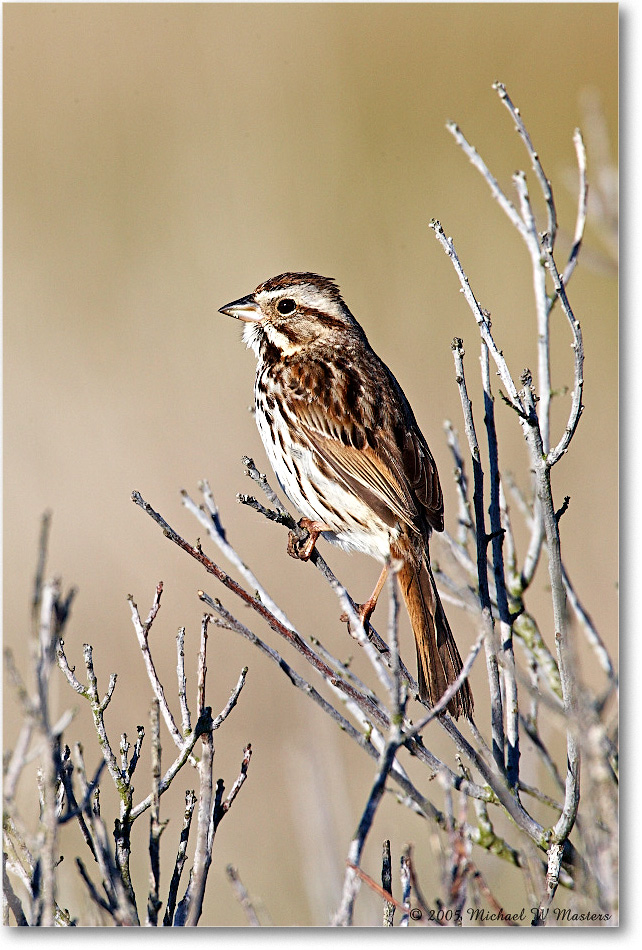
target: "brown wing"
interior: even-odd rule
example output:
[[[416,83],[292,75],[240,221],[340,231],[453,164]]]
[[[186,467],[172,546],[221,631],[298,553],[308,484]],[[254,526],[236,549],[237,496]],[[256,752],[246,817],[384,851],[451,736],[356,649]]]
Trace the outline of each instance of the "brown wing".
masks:
[[[443,530],[443,500],[435,463],[403,392],[388,369],[372,354],[376,362],[369,367],[360,365],[358,375],[353,372],[354,363],[334,359],[315,366],[291,364],[280,382],[289,390],[288,405],[313,448],[339,481],[366,500],[385,522],[392,526],[398,521],[422,532],[424,519],[435,530]],[[311,398],[310,377],[314,378],[314,399]]]
[[[411,409],[403,393],[393,377],[393,381],[400,394],[405,411],[405,425],[397,440],[402,460],[403,469],[419,508],[430,526],[437,531],[444,531],[444,518],[443,497],[436,464],[425,439],[417,424]]]
[[[405,480],[387,461],[379,445],[372,447],[367,441],[365,435],[360,439],[354,424],[333,420],[332,427],[328,426],[322,412],[317,405],[297,401],[294,407],[298,422],[314,449],[339,481],[347,488],[364,499],[385,522],[392,527],[397,521],[410,526],[416,518],[416,510]],[[352,437],[361,447],[357,449],[351,441]]]

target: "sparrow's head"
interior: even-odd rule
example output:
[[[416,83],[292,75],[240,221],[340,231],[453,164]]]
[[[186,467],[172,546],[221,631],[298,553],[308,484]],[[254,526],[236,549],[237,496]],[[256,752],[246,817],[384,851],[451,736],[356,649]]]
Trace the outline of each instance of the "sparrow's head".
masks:
[[[258,357],[262,343],[267,342],[278,348],[283,355],[291,355],[312,344],[341,341],[346,331],[362,336],[362,330],[346,306],[334,280],[311,273],[284,273],[268,280],[258,286],[254,292],[220,308],[220,312],[245,322],[244,339]]]

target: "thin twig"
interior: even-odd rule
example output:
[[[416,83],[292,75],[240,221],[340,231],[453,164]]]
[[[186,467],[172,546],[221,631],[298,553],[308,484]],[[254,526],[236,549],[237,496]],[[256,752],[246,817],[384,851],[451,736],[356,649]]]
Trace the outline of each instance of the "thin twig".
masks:
[[[393,680],[391,685],[392,715],[387,742],[379,760],[379,767],[357,829],[349,848],[341,902],[332,922],[334,926],[351,926],[353,919],[354,905],[359,888],[360,876],[360,864],[365,842],[371,828],[377,808],[382,798],[388,776],[392,773],[396,754],[403,741],[402,725],[406,702],[406,698],[401,679],[397,639],[398,627],[397,571],[391,566],[389,573],[390,604],[389,635],[391,648]]]
[[[226,875],[232,887],[235,896],[245,913],[247,917],[249,925],[253,927],[261,926],[259,919],[253,904],[245,887],[241,880],[237,870],[233,865],[229,864],[226,868]]]
[[[546,461],[549,468],[555,465],[567,450],[575,432],[583,410],[582,400],[583,388],[583,364],[584,358],[583,341],[581,327],[575,316],[568,299],[562,277],[559,273],[552,252],[553,244],[550,234],[542,237],[542,248],[547,268],[552,277],[554,287],[572,331],[573,341],[571,345],[574,356],[574,383],[572,392],[571,407],[565,430],[557,445],[548,453]]]
[[[504,539],[500,499],[500,479],[499,456],[495,419],[494,400],[491,385],[488,348],[482,340],[480,359],[485,411],[484,418],[487,436],[489,465],[490,497],[489,508],[493,574],[495,582],[495,600],[499,617],[504,686],[503,707],[505,718],[506,762],[506,773],[509,786],[516,787],[519,781],[519,760],[518,701],[511,619],[506,586],[503,545]]]
[[[495,640],[494,625],[488,581],[488,537],[485,524],[483,473],[471,402],[467,391],[464,368],[464,349],[462,340],[456,337],[451,344],[455,366],[455,375],[460,395],[466,433],[470,449],[473,474],[473,504],[475,516],[479,603],[485,626],[488,632],[485,642],[488,675],[491,698],[491,719],[493,754],[499,770],[504,771],[504,725],[503,702],[500,685],[498,660]]]
[[[514,120],[516,128],[525,145],[545,199],[548,217],[548,230],[554,245],[557,231],[557,222],[556,211],[550,182],[545,174],[538,154],[534,147],[527,129],[522,119],[520,111],[512,102],[504,84],[496,81],[493,86]]]
[[[187,686],[185,672],[185,655],[184,651],[185,627],[180,627],[176,637],[177,646],[177,672],[179,704],[180,702],[183,737],[186,737],[191,731],[191,719],[189,707],[187,701]]]
[[[574,131],[573,139],[576,151],[579,177],[578,196],[578,206],[573,243],[563,275],[562,283],[567,286],[578,261],[586,223],[588,208],[587,156],[583,138],[579,128]]]
[[[392,896],[392,870],[390,840],[386,839],[383,844],[382,865],[382,887],[384,892],[388,895]],[[384,898],[383,917],[383,927],[391,927],[394,925],[395,902],[390,900],[386,897]]]
[[[225,706],[218,715],[214,718],[212,726],[213,731],[217,730],[227,718],[236,705],[238,701],[241,691],[244,687],[249,667],[245,666],[241,671],[239,678],[236,685],[232,690],[228,701]]]
[[[213,806],[213,785],[212,772],[214,751],[212,731],[207,729],[202,735],[202,754],[198,765],[199,781],[199,802],[197,818],[197,831],[192,875],[187,889],[186,898],[188,907],[184,926],[196,926],[202,914],[203,902],[206,884],[212,857],[209,843]]]
[[[207,507],[207,511],[197,506],[185,490],[181,492],[184,505],[205,529],[210,537],[218,546],[227,559],[239,572],[252,590],[257,592],[259,598],[282,624],[293,629],[293,626],[285,614],[273,600],[227,539],[211,489],[207,480],[202,480],[199,486],[202,492]]]
[[[165,826],[160,820],[160,797],[161,753],[159,709],[159,702],[157,698],[152,704],[150,715],[151,731],[152,779],[152,802],[150,810],[149,846],[150,866],[150,884],[147,902],[147,926],[157,926],[159,909],[162,903],[159,897],[160,871],[160,838]]]
[[[214,834],[218,825],[224,816],[231,808],[247,777],[250,762],[252,754],[252,748],[249,742],[244,749],[243,757],[239,774],[225,800],[222,802],[219,816],[214,815],[213,829]]]
[[[157,700],[168,730],[176,746],[181,749],[185,739],[176,725],[174,718],[166,699],[163,687],[156,671],[149,645],[149,636],[152,625],[160,607],[163,584],[159,582],[156,588],[154,600],[146,622],[142,621],[136,604],[130,594],[127,598],[130,606],[132,621],[151,687]]]
[[[196,796],[192,790],[188,790],[185,795],[185,808],[181,833],[168,894],[166,909],[163,921],[164,926],[172,926],[180,880],[187,856],[187,848],[193,812],[197,802]]]

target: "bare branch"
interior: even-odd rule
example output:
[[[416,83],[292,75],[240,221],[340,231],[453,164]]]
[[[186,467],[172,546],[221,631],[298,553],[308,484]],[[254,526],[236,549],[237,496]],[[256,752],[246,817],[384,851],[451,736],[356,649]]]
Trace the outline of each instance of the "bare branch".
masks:
[[[184,739],[176,725],[174,718],[166,699],[163,687],[159,680],[151,654],[149,643],[149,633],[160,606],[163,585],[160,581],[157,586],[153,604],[147,619],[143,624],[136,604],[130,594],[127,599],[130,605],[132,620],[150,684],[157,700],[168,730],[175,744],[178,748],[182,747]]]
[[[197,831],[193,869],[186,895],[187,911],[185,926],[196,926],[201,916],[204,894],[212,858],[210,846],[210,829],[214,804],[212,772],[214,750],[211,730],[206,730],[202,737],[202,755],[198,765],[199,781],[199,804],[197,818]]]
[[[451,344],[455,365],[455,377],[459,388],[465,427],[471,454],[473,473],[473,502],[476,530],[477,567],[479,602],[485,628],[488,634],[485,639],[486,660],[491,697],[491,721],[493,748],[493,755],[500,770],[504,771],[504,723],[503,702],[500,684],[496,641],[488,581],[488,569],[487,548],[489,540],[485,525],[483,472],[470,399],[467,390],[464,369],[464,355],[463,342],[456,337]]]
[[[169,889],[166,909],[163,921],[163,926],[172,926],[174,914],[176,906],[176,899],[182,873],[187,855],[187,848],[193,812],[197,802],[196,796],[192,790],[186,792],[185,799],[185,808],[180,839]]]
[[[503,706],[505,717],[506,761],[506,774],[509,785],[517,787],[519,780],[519,760],[518,701],[512,631],[512,620],[509,607],[506,585],[503,547],[504,535],[501,512],[499,455],[495,422],[494,401],[491,385],[488,348],[482,340],[480,359],[485,411],[484,418],[487,435],[490,487],[490,502],[489,507],[493,571],[495,586],[495,600],[499,617],[504,689]]]
[[[496,180],[475,148],[467,141],[458,125],[453,122],[447,122],[446,127],[473,165],[480,173],[489,186],[493,197],[504,211],[511,222],[524,238],[527,238],[525,225],[514,206],[506,196]]]
[[[218,824],[224,815],[229,811],[246,779],[251,758],[252,750],[251,744],[248,743],[245,748],[239,774],[225,800],[221,805],[219,816],[214,815],[213,828],[213,833],[215,833]]]
[[[185,627],[181,627],[178,632],[177,637],[177,665],[178,693],[181,712],[183,735],[185,738],[191,731],[191,718],[186,695],[187,688],[185,672],[185,658],[184,649]]]
[[[158,790],[161,795],[168,789],[175,777],[189,759],[195,745],[201,735],[211,727],[211,709],[206,706],[191,735],[186,739],[183,747],[160,781]],[[148,796],[131,809],[129,816],[130,823],[134,822],[139,816],[151,806],[153,798],[151,792]]]
[[[21,901],[15,893],[12,886],[6,870],[7,855],[3,852],[3,894],[12,913],[13,913],[17,926],[29,926],[29,923],[24,912]]]
[[[248,667],[246,666],[241,671],[238,682],[232,691],[228,701],[223,709],[213,721],[212,730],[218,729],[227,718],[236,705],[242,689],[245,684],[246,677],[248,672]]]
[[[584,141],[580,129],[576,129],[573,138],[576,152],[579,176],[578,199],[578,208],[573,242],[567,263],[562,278],[563,285],[567,286],[578,261],[586,224],[588,204],[587,159]]]
[[[479,305],[472,290],[468,279],[459,261],[452,238],[447,238],[441,225],[438,221],[433,219],[429,224],[440,243],[451,260],[459,279],[464,296],[469,304],[479,328],[482,338],[487,345],[495,363],[500,377],[506,389],[510,404],[522,419],[524,416],[524,409],[516,386],[512,378],[502,353],[497,347],[491,333],[487,314]]]
[[[199,484],[207,507],[207,512],[195,504],[186,491],[182,492],[183,504],[205,529],[210,537],[218,546],[227,559],[239,572],[251,589],[257,592],[259,598],[282,624],[293,629],[293,626],[286,616],[265,590],[249,567],[242,560],[227,539],[226,533],[221,523],[219,513],[211,489],[206,479]]]
[[[509,96],[503,83],[495,82],[492,87],[498,92],[500,99],[504,104],[513,118],[516,128],[526,147],[532,166],[540,185],[546,203],[548,218],[548,224],[547,229],[551,236],[552,243],[554,244],[557,231],[557,216],[550,183],[545,174],[539,156],[532,143],[530,136],[522,119],[520,111],[513,103]]]
[[[392,870],[390,840],[386,839],[383,844],[382,869],[382,887],[386,895],[392,896]],[[383,921],[383,927],[392,927],[394,923],[395,903],[386,897],[384,898]]]
[[[226,873],[236,898],[243,909],[247,917],[249,925],[253,927],[261,926],[257,913],[247,891],[240,878],[237,869],[230,864],[226,868]]]
[[[353,917],[354,903],[359,889],[360,875],[360,864],[365,842],[371,828],[377,808],[382,798],[388,776],[392,773],[397,752],[403,741],[402,725],[406,702],[406,698],[401,679],[397,636],[398,620],[398,608],[396,571],[392,566],[389,575],[390,601],[389,638],[391,646],[393,681],[391,685],[391,695],[393,715],[390,722],[388,738],[379,761],[379,767],[355,835],[349,848],[341,902],[332,922],[334,926],[351,926]]]
[[[157,926],[158,920],[158,913],[162,902],[159,897],[160,871],[160,838],[165,826],[160,821],[160,796],[161,756],[159,707],[158,698],[152,704],[150,715],[151,731],[152,776],[152,800],[150,812],[149,846],[150,866],[150,885],[147,903],[147,926]]]
[[[566,452],[576,430],[583,408],[582,402],[583,384],[583,365],[584,355],[582,333],[579,323],[576,319],[567,297],[562,278],[559,273],[552,254],[552,241],[550,236],[543,235],[542,246],[547,267],[552,277],[554,287],[572,331],[573,339],[572,347],[574,355],[574,383],[572,393],[572,404],[565,432],[555,448],[548,453],[547,460],[548,467],[552,467],[562,456]]]

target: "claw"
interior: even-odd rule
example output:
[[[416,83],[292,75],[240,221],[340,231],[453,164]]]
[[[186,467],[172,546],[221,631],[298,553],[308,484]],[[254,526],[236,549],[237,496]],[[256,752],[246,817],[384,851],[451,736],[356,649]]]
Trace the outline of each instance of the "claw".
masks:
[[[369,620],[374,610],[374,605],[369,601],[361,605],[355,604],[355,610],[361,621],[366,635],[370,638],[371,634]],[[350,633],[350,617],[345,612],[340,615],[340,622],[346,623]]]
[[[355,604],[355,609],[362,623],[365,632],[370,638],[369,625],[369,620],[376,607],[378,599],[384,585],[389,566],[385,565],[378,580],[374,590],[370,598],[362,604]],[[340,617],[340,621],[348,624],[350,630],[349,618],[347,614],[343,613]]]

